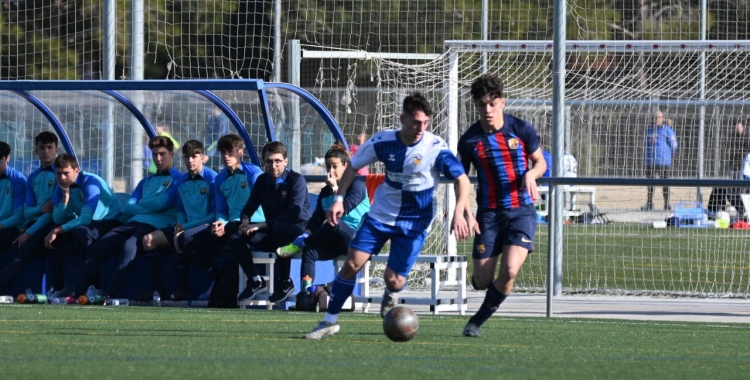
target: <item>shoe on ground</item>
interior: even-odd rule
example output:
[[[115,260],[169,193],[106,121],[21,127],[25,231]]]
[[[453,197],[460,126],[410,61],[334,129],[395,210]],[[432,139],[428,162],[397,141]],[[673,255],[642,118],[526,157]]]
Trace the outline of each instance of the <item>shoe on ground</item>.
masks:
[[[667,211],[671,210],[671,206],[669,205],[665,205],[664,208],[664,210],[668,210]]]
[[[290,244],[285,246],[281,247],[276,250],[277,256],[278,257],[288,257],[298,253],[301,252],[301,248],[296,245],[292,244]]]
[[[239,294],[237,298],[238,302],[248,301],[256,298],[260,294],[267,292],[268,288],[265,280],[261,278],[261,280],[257,282],[253,281],[248,281],[246,288]]]
[[[385,292],[382,298],[380,314],[383,319],[387,313],[397,305],[398,301],[398,297],[397,294]]]
[[[294,292],[295,288],[293,282],[288,279],[280,283],[275,289],[273,293],[269,298],[269,302],[273,303],[286,301],[293,292]]]
[[[653,205],[651,204],[647,204],[641,207],[641,211],[652,211],[653,209]]]
[[[480,334],[479,328],[475,323],[469,322],[465,327],[462,334],[467,337],[477,337],[477,338],[481,337],[481,332]]]
[[[305,335],[304,339],[319,340],[327,336],[333,335],[339,332],[340,326],[336,323],[332,323],[321,321],[313,330]]]

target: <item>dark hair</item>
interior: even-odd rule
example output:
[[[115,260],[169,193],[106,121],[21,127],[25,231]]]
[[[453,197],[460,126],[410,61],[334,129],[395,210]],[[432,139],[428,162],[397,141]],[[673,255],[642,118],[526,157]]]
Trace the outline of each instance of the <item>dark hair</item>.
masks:
[[[203,154],[205,150],[204,149],[204,145],[202,142],[195,140],[189,140],[183,145],[182,150],[182,154],[186,156],[192,156],[198,154]]]
[[[342,164],[348,164],[350,159],[350,155],[341,141],[336,141],[328,150],[325,155],[326,160],[330,158],[339,158]]]
[[[157,136],[149,139],[148,147],[152,150],[159,147],[164,147],[170,152],[174,152],[174,143],[170,138],[162,136]]]
[[[433,112],[432,108],[429,103],[420,92],[416,92],[404,98],[403,105],[403,114],[412,114],[417,111],[422,111],[428,116],[432,116]]]
[[[287,150],[283,143],[277,141],[273,141],[268,143],[263,147],[262,152],[262,157],[265,159],[266,153],[275,154],[281,154],[286,160],[287,156]]]
[[[62,153],[56,157],[54,161],[54,165],[56,169],[61,169],[66,167],[70,167],[71,169],[75,169],[79,168],[79,166],[76,157],[67,153]]]
[[[54,133],[47,131],[45,131],[40,133],[35,137],[34,141],[34,145],[36,146],[40,144],[48,144],[52,143],[53,144],[57,147],[59,143],[59,141],[58,136]]]
[[[225,152],[230,151],[234,149],[244,149],[245,145],[243,140],[239,136],[235,134],[228,134],[223,136],[218,140],[217,145],[217,150],[221,152]]]
[[[10,155],[11,151],[12,150],[10,145],[6,142],[2,141],[0,141],[0,159],[4,159],[8,157]]]
[[[486,95],[489,95],[493,98],[502,98],[504,97],[503,93],[504,87],[502,79],[495,74],[483,74],[477,78],[472,82],[470,91],[473,99],[476,100],[480,99]]]

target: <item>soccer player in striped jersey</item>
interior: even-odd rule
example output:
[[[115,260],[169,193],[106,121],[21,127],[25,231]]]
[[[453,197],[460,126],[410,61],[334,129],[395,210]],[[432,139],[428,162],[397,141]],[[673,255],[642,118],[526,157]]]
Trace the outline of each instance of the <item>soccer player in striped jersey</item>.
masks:
[[[397,293],[404,289],[407,278],[423,246],[436,209],[435,193],[441,173],[456,184],[456,207],[451,228],[459,240],[468,237],[473,231],[475,222],[468,204],[470,182],[461,164],[443,139],[427,131],[433,111],[425,98],[419,93],[405,97],[400,117],[401,129],[379,132],[359,148],[338,184],[338,189],[327,215],[328,223],[334,226],[340,222],[344,212],[344,199],[358,169],[379,161],[383,163],[386,171],[385,181],[376,191],[370,212],[365,216],[350,246],[346,262],[334,281],[328,310],[322,322],[306,335],[305,339],[319,339],[339,332],[338,316],[345,301],[352,293],[357,274],[373,254],[378,254],[387,241],[391,240],[391,250],[384,276],[386,288],[381,305],[381,316],[397,304]]]
[[[507,102],[503,94],[503,81],[495,74],[485,74],[476,79],[471,85],[471,94],[480,117],[459,139],[458,150],[464,170],[468,173],[472,163],[477,171],[478,182],[477,191],[477,220],[481,233],[475,236],[473,248],[474,270],[471,283],[478,290],[488,289],[483,303],[478,311],[465,326],[463,336],[480,337],[479,327],[489,318],[512,291],[515,279],[529,252],[533,251],[533,243],[536,227],[536,212],[533,201],[539,197],[536,181],[547,169],[536,131],[530,123],[502,112]],[[499,255],[501,259],[500,273],[495,280],[495,271]]]
[[[191,234],[208,228],[211,223],[215,221],[216,214],[215,209],[214,181],[217,173],[204,165],[208,158],[205,154],[203,142],[195,140],[189,140],[182,146],[182,156],[187,172],[179,176],[170,190],[170,197],[177,207],[177,225],[165,227],[143,236],[143,244],[144,250],[151,250],[161,247],[173,247],[178,253],[178,290],[169,297],[174,300],[180,300],[189,298],[189,270],[192,261],[208,272],[210,280],[214,281],[216,276],[211,259],[207,252],[189,251],[190,255],[185,254],[179,242],[181,236],[187,231]],[[154,277],[160,283],[160,278]]]

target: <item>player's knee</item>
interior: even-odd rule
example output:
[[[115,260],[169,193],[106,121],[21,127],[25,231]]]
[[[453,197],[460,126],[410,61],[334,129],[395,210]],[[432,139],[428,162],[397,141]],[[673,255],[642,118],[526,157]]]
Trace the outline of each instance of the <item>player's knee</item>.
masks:
[[[492,278],[478,273],[474,273],[471,280],[473,288],[476,290],[487,290],[492,282]]]

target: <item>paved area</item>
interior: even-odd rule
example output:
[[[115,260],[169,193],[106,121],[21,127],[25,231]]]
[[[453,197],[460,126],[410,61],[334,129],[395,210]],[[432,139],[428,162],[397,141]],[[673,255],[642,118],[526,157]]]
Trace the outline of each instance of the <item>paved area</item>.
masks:
[[[654,297],[622,296],[565,295],[552,298],[552,316],[558,318],[588,318],[663,321],[733,323],[750,323],[750,300],[736,299],[667,298]],[[495,317],[547,317],[547,298],[545,294],[536,294],[514,293],[502,304]],[[469,301],[467,317],[479,308],[484,298],[484,293],[471,291],[468,296]],[[429,306],[412,306],[418,313],[429,313]],[[380,305],[373,305],[369,312],[377,312]],[[442,313],[449,315],[458,315],[454,312]],[[409,296],[414,296],[420,293],[410,293]]]

